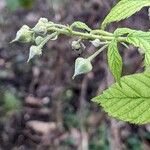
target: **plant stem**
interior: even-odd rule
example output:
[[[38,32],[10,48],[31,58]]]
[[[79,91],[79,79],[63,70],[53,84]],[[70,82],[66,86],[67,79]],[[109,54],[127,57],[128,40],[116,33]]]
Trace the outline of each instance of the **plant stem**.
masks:
[[[94,54],[87,58],[90,62],[91,61],[104,50],[108,45],[105,45],[102,47],[94,53]]]
[[[109,36],[113,36],[113,33],[108,32],[103,30],[92,30],[91,33],[93,34],[100,35]]]
[[[41,49],[48,41],[56,36],[57,36],[57,34],[59,33],[55,32],[51,34],[46,36],[45,38],[39,46]]]
[[[77,31],[71,30],[65,26],[63,24],[62,28],[58,27],[55,26],[55,27],[48,28],[48,31],[51,32],[58,32],[60,34],[70,36],[75,36],[79,37],[83,39],[93,40],[97,39],[106,41],[110,41],[114,39],[114,38],[113,34],[108,32],[99,30],[91,31],[91,33],[88,33],[81,32]],[[126,42],[126,38],[124,37],[117,37],[117,41],[122,42]],[[101,32],[101,35],[96,35],[99,34],[100,34]],[[93,31],[95,34],[92,33]],[[95,32],[98,31],[100,32]]]

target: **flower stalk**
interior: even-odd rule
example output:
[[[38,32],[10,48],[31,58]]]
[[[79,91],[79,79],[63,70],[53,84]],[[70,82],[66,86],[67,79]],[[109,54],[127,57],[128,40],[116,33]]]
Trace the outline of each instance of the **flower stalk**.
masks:
[[[94,30],[89,33],[88,32],[84,32],[76,31],[71,29],[66,26],[62,26],[62,28],[55,26],[55,23],[54,26],[49,28],[48,27],[48,32],[59,32],[57,33],[64,35],[71,36],[75,37],[73,36],[79,37],[86,40],[93,40],[97,39],[105,41],[110,41],[114,39],[114,38],[113,34],[105,31],[98,30]],[[116,37],[117,41],[122,42],[126,42],[126,38],[124,37]]]

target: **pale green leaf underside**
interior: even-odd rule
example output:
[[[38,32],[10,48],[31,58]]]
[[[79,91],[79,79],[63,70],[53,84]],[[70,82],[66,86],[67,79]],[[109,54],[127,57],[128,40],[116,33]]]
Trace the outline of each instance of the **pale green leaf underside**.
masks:
[[[131,29],[129,28],[117,28],[114,33],[116,36],[120,36],[131,33],[138,31],[136,30]]]
[[[119,53],[117,45],[117,41],[115,40],[111,40],[113,41],[109,44],[108,49],[108,54],[107,52],[108,57],[108,61],[109,67],[113,75],[118,83],[120,83],[120,79],[122,71],[122,59]]]
[[[119,21],[129,17],[135,13],[139,11],[144,7],[146,6],[150,6],[150,0],[122,0],[115,6],[114,6],[110,13],[109,13],[105,19],[102,24],[102,26],[103,30],[106,26],[108,24],[112,22]]]
[[[103,94],[94,98],[93,101],[99,103],[109,115],[124,121],[127,121],[136,124],[145,124],[150,122],[150,73],[141,73],[139,74],[131,75],[121,78],[121,83],[122,87],[120,87],[117,83],[113,85],[108,89],[103,92]]]
[[[127,42],[129,42],[129,43],[134,45],[135,46],[139,48],[143,51],[144,54],[145,52],[145,66],[150,66],[150,32],[137,31],[133,31],[135,32],[130,33],[127,38]]]
[[[146,32],[138,30],[134,30],[127,28],[119,28],[113,33],[117,36],[121,36],[127,34],[127,36],[126,41],[131,44],[135,46],[136,47],[140,48],[140,52],[145,55],[145,62],[144,62],[145,64],[144,65],[149,67],[150,65],[150,32]]]

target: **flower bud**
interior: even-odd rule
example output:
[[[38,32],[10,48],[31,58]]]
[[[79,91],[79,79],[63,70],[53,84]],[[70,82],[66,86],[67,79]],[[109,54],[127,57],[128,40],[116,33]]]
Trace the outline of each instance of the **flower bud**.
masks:
[[[24,43],[28,43],[33,41],[34,39],[34,34],[33,33],[27,25],[23,25],[25,26],[22,26],[20,30],[17,32],[16,37],[12,42],[18,41]]]
[[[39,19],[38,23],[36,25],[33,29],[33,30],[36,34],[45,35],[46,35],[47,31],[48,21],[46,18],[43,18]]]
[[[97,47],[95,48],[99,47],[101,45],[101,41],[98,39],[96,39],[90,42],[95,46],[93,47]]]
[[[34,46],[34,45],[30,47],[29,58],[28,59],[28,63],[34,56],[38,55],[41,55],[42,53],[42,49],[38,46]]]
[[[48,23],[48,19],[46,18],[40,18],[39,21],[44,23]]]
[[[35,41],[36,45],[40,45],[44,40],[44,38],[40,36],[36,37]]]
[[[84,49],[85,49],[85,45],[79,40],[77,41],[73,41],[72,44],[72,49],[74,50],[79,54],[81,54]]]
[[[75,64],[75,69],[73,77],[74,80],[75,76],[82,74],[84,74],[90,72],[92,70],[92,66],[91,62],[87,59],[80,57],[76,59]]]
[[[71,47],[72,45],[72,49],[77,50],[79,50],[81,47],[81,45],[79,41],[73,41]]]

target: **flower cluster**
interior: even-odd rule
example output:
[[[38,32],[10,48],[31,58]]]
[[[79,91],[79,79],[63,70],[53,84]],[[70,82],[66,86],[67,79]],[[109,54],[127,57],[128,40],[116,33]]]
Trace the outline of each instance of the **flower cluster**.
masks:
[[[76,59],[75,64],[75,69],[73,77],[74,79],[76,75],[83,74],[90,72],[92,70],[92,66],[91,61],[101,52],[101,47],[103,51],[103,47],[100,46],[106,46],[107,42],[107,38],[110,33],[98,30],[98,34],[90,29],[85,23],[79,21],[75,22],[70,26],[68,26],[57,24],[54,23],[45,18],[41,18],[36,25],[32,28],[31,28],[26,25],[22,26],[20,30],[17,32],[16,37],[12,42],[30,43],[34,43],[30,48],[29,56],[28,61],[30,61],[34,56],[38,56],[42,54],[42,50],[44,45],[50,40],[55,40],[57,39],[59,34],[63,34],[71,36],[75,36],[78,37],[78,40],[74,40],[71,45],[73,50],[77,51],[79,53],[86,48],[83,42],[85,39],[90,41],[94,47],[99,48],[100,48],[100,50],[96,51],[93,55],[87,58],[84,58],[80,57]],[[98,35],[99,33],[100,31],[103,35]]]

